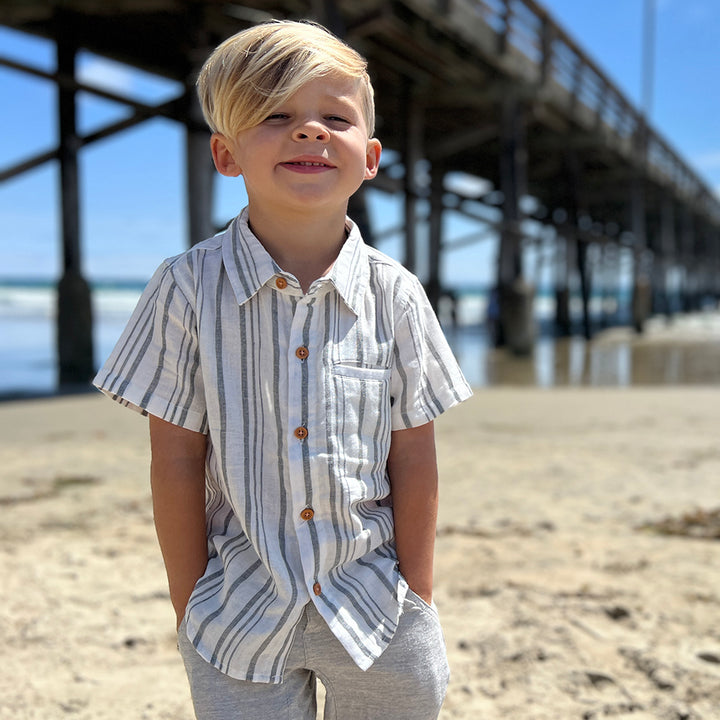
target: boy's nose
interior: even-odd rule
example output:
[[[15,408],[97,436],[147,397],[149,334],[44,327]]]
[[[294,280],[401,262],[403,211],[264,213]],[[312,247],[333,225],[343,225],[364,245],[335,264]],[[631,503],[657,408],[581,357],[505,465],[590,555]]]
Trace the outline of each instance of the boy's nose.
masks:
[[[293,132],[293,138],[296,140],[316,140],[322,142],[326,142],[329,138],[329,133],[326,127],[322,124],[316,121],[309,121],[297,126]]]

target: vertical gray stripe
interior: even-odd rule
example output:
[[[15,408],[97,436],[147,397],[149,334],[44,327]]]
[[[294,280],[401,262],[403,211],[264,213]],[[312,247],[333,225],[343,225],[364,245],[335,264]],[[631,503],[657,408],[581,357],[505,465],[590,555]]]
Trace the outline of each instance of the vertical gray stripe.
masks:
[[[169,320],[169,309],[178,286],[174,285],[170,289],[164,303],[161,319],[161,336],[162,340],[160,350],[158,354],[158,362],[155,373],[150,383],[147,388],[141,403],[142,406],[146,406],[155,391],[165,369],[165,357],[167,350],[167,327]]]
[[[239,223],[234,223],[233,240],[232,246],[233,256],[239,271],[238,275],[244,291],[247,297],[251,297],[258,282],[257,268],[254,260],[250,254]]]
[[[313,503],[313,482],[310,465],[309,448],[309,443],[305,439],[302,443],[303,473],[306,495],[306,504],[311,507]],[[308,362],[303,362],[301,368],[301,415],[305,423],[309,415],[309,391]],[[316,578],[320,567],[320,550],[315,522],[311,521],[307,524],[311,538],[314,563],[314,570]],[[314,314],[315,298],[307,303],[307,314],[302,332],[302,341],[305,346],[311,345],[310,330]],[[320,432],[319,427],[316,432]]]
[[[394,348],[394,355],[396,371],[401,380],[401,384],[400,399],[396,398],[395,401],[399,401],[402,415],[406,427],[410,427],[412,423],[409,417],[408,399],[408,377],[402,362],[399,349],[398,350],[397,344]]]
[[[287,454],[285,440],[286,430],[282,422],[281,394],[279,383],[279,365],[281,361],[280,348],[280,330],[278,322],[277,293],[272,291],[273,323],[272,327],[273,375],[274,384],[273,389],[273,415],[275,422],[274,429],[278,451],[277,456],[277,483],[279,495],[279,504],[280,510],[278,526],[276,529],[278,546],[291,584],[291,596],[293,603],[298,595],[296,580],[292,574],[292,568],[287,558],[286,535],[286,528],[288,521],[288,479],[285,464],[285,458]]]
[[[139,304],[111,355],[102,381],[100,385],[122,397],[134,379],[145,358],[152,341],[157,305],[164,281],[170,270],[164,265],[156,272],[143,295],[144,304]]]
[[[329,503],[333,530],[335,538],[335,552],[332,566],[336,567],[340,564],[343,550],[343,540],[347,535],[345,519],[341,519],[340,514],[343,509],[338,501],[340,477],[338,447],[335,440],[339,435],[337,423],[339,415],[337,405],[332,400],[336,394],[334,388],[334,379],[332,373],[326,372],[324,379],[326,434],[325,440],[328,450]],[[324,299],[324,325],[325,329],[323,355],[324,367],[331,367],[335,359],[330,350],[338,344],[338,312],[335,304],[336,312],[332,313],[333,305],[333,298],[329,293]]]

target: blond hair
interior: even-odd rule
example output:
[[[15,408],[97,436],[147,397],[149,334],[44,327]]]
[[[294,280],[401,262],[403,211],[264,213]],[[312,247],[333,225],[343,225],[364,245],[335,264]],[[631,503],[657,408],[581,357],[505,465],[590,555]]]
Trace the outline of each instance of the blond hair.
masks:
[[[258,125],[306,83],[321,77],[341,77],[355,80],[358,84],[361,107],[369,138],[373,134],[375,118],[373,91],[367,71],[367,62],[362,56],[323,27],[313,22],[271,21],[250,28],[233,35],[218,46],[203,65],[197,81],[198,92],[205,119],[212,131],[231,137],[239,131]]]

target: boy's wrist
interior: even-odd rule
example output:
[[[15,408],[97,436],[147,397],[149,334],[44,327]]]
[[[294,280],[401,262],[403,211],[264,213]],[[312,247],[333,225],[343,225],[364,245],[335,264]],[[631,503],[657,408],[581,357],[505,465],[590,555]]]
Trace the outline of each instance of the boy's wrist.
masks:
[[[404,577],[407,584],[411,591],[429,604],[432,604],[433,594],[433,587],[431,582],[416,580],[409,578],[405,575]]]

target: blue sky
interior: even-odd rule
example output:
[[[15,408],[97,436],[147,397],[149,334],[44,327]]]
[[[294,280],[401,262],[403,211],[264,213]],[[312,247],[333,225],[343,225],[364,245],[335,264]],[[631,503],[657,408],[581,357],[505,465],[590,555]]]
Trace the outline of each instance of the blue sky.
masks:
[[[119,278],[146,279],[162,258],[183,251],[185,244],[184,138],[181,129],[169,121],[155,120],[82,150],[81,167],[83,263],[90,279]],[[720,3],[715,0],[657,0],[653,99],[649,117],[653,125],[720,195],[720,52]],[[60,272],[58,172],[52,163],[0,185],[0,276],[56,278]],[[637,106],[642,101],[642,36],[644,0],[548,0],[543,3],[562,27],[586,50]],[[0,168],[56,146],[55,99],[51,83],[0,67],[0,91],[6,100],[0,122]],[[177,88],[170,83],[83,53],[80,59],[80,76],[84,81],[127,92],[139,99],[154,103],[176,94]],[[458,282],[489,281],[493,270],[491,242],[449,253],[443,275]],[[0,54],[27,61],[48,71],[54,68],[54,49],[51,43],[0,28]],[[125,115],[125,109],[87,96],[80,99],[80,131],[86,132]],[[218,183],[217,221],[233,216],[245,201],[241,183],[224,180]],[[370,207],[377,228],[397,226],[401,220],[399,204],[378,196]],[[466,224],[448,223],[448,236],[463,236],[470,230]],[[387,241],[380,248],[398,257],[399,242]]]

